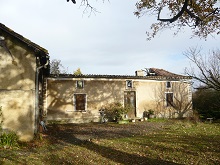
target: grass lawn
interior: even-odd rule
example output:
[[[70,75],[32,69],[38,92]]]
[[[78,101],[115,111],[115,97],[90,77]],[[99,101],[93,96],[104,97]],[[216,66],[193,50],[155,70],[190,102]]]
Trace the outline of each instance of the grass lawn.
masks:
[[[189,122],[179,121],[166,121],[152,122],[147,121],[122,125],[109,123],[107,124],[90,124],[85,125],[81,124],[77,125],[77,129],[70,129],[74,126],[68,125],[52,125],[48,127],[50,132],[43,135],[41,140],[36,140],[30,143],[23,144],[18,148],[4,149],[0,149],[0,164],[47,164],[51,165],[62,164],[78,164],[85,165],[90,164],[98,165],[103,164],[107,165],[123,164],[127,165],[152,164],[158,165],[169,164],[185,164],[216,165],[220,164],[220,124],[198,123],[194,124]]]

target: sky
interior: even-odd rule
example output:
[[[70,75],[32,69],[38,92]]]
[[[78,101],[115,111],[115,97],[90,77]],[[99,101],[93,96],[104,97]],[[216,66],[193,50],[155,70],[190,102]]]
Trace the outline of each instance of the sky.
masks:
[[[182,53],[191,47],[202,47],[204,52],[219,48],[220,38],[220,34],[214,37],[208,37],[207,40],[196,38],[191,38],[191,31],[187,28],[176,36],[172,36],[174,31],[168,29],[163,31],[150,41],[147,40],[146,32],[155,18],[146,16],[138,18],[132,13],[135,11],[135,1],[123,0],[112,0],[103,2],[103,0],[91,0],[92,4],[99,12],[95,13],[86,12],[84,7],[80,5],[80,0],[78,0],[76,5],[65,0],[8,0],[1,2],[0,9],[0,22],[35,43],[48,50],[51,59],[59,59],[68,72],[72,73],[80,68],[83,74],[97,74],[120,75],[134,75],[136,70],[153,67],[164,69],[177,74],[184,74],[184,69],[190,66],[190,62]]]

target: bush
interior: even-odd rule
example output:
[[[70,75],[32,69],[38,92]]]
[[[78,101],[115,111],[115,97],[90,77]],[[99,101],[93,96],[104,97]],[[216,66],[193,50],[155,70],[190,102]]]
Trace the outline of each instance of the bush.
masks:
[[[105,112],[110,121],[117,121],[122,120],[127,113],[131,110],[131,107],[130,106],[126,106],[122,107],[124,106],[120,103],[118,102],[114,103],[112,103],[108,105],[105,108],[104,106]]]
[[[152,118],[153,118],[154,114],[154,110],[150,109],[147,111],[145,110],[143,114],[143,117]]]

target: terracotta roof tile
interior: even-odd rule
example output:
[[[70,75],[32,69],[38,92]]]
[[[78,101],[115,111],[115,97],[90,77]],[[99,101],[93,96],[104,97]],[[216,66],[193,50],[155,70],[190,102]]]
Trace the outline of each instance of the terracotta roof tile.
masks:
[[[165,77],[183,77],[183,75],[179,75],[174,73],[169,72],[163,69],[154,68],[150,68],[149,70],[149,74],[148,75],[162,76]]]

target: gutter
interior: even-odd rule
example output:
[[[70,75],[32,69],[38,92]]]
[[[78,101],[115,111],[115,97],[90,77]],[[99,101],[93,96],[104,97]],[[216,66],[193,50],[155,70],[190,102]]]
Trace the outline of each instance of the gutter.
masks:
[[[35,93],[35,124],[34,133],[36,134],[38,133],[39,125],[39,75],[40,69],[45,68],[47,68],[45,67],[49,64],[49,60],[48,58],[46,64],[43,65],[36,68],[36,79],[35,86],[36,84]]]

